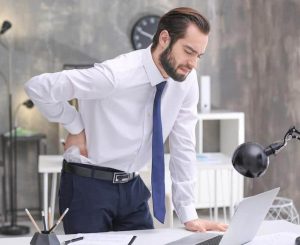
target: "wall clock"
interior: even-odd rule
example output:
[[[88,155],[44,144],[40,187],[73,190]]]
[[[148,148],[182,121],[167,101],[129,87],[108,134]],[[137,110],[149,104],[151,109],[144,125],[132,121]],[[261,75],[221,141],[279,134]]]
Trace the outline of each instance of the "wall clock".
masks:
[[[158,24],[160,17],[155,15],[146,15],[139,19],[134,25],[132,29],[131,36],[131,41],[134,49],[141,49],[146,48],[152,43],[152,39],[154,35],[156,32]]]

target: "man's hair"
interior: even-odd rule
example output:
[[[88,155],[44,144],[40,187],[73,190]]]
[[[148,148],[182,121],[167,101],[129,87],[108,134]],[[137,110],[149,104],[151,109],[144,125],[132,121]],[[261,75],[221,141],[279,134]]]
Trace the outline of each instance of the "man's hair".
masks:
[[[169,34],[171,38],[170,48],[179,38],[184,38],[186,31],[187,27],[191,24],[195,24],[203,34],[208,34],[210,30],[210,25],[207,19],[196,10],[186,7],[174,8],[176,9],[171,10],[162,16],[159,22],[158,27],[156,33],[153,38],[152,47],[153,51],[157,46],[159,41],[159,37],[160,33],[164,30],[168,31]]]

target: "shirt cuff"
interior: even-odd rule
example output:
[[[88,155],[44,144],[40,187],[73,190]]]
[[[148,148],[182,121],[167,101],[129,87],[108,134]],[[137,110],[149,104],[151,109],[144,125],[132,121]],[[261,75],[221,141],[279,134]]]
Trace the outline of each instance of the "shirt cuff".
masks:
[[[81,118],[80,113],[77,112],[75,115],[75,116],[74,120],[70,123],[66,124],[63,124],[64,128],[71,134],[78,134],[83,131],[84,128],[83,123]]]
[[[183,223],[193,220],[198,219],[198,216],[194,205],[190,205],[188,206],[184,206],[179,208],[179,210],[176,210],[180,221]]]

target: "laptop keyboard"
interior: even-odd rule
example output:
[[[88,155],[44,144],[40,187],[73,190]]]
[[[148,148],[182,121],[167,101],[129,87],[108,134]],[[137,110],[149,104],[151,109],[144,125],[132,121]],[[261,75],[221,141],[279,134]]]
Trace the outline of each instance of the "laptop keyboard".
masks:
[[[223,236],[222,235],[218,235],[218,236],[212,238],[208,240],[198,243],[196,244],[199,245],[219,245],[220,242]]]

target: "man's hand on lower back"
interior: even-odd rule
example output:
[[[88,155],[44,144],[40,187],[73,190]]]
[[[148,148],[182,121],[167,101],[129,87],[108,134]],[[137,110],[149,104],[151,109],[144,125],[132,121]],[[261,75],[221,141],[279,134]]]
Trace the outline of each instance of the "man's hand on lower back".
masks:
[[[83,131],[76,135],[68,134],[64,147],[64,151],[65,150],[72,146],[77,146],[79,149],[82,156],[88,157],[88,153],[86,145],[86,137],[84,129]]]

